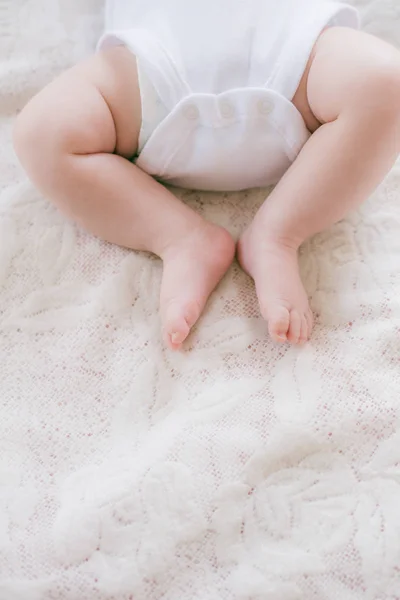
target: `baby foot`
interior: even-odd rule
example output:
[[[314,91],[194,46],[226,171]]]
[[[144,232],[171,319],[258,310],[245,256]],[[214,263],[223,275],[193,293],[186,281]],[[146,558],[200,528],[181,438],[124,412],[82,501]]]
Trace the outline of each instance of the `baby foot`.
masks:
[[[268,324],[269,334],[274,341],[281,342],[289,341],[294,344],[303,343],[309,339],[313,324],[313,319],[306,292],[300,278],[297,250],[280,242],[268,238],[268,232],[262,232],[262,236],[254,230],[257,226],[253,224],[243,235],[238,245],[238,259],[243,269],[254,279],[261,312]]]
[[[235,251],[235,246],[232,238],[226,230],[208,222],[204,222],[201,226],[193,230],[186,238],[178,240],[163,253],[164,267],[160,301],[162,323],[165,342],[172,349],[179,349],[202,312],[209,296],[223,276],[232,262]]]

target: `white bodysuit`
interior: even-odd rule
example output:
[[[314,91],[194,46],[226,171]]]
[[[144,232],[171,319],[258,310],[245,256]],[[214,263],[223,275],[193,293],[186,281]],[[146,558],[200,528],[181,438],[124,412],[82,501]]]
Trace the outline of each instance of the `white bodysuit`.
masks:
[[[358,14],[352,7],[324,0],[109,0],[106,12],[106,31],[99,43],[100,49],[115,45],[125,44],[137,57],[142,100],[143,125],[136,164],[144,171],[167,183],[188,188],[226,191],[268,186],[277,182],[295,159],[310,135],[301,115],[291,102],[298,86],[314,44],[324,28],[333,25],[358,27]]]

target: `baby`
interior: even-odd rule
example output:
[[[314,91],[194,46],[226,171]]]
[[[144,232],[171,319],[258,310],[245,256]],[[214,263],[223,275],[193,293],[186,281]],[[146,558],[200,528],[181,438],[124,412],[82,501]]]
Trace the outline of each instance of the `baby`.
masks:
[[[244,270],[254,279],[262,315],[266,319],[270,336],[277,342],[303,343],[310,337],[313,321],[308,299],[299,274],[298,249],[306,239],[337,222],[371,194],[393,165],[400,151],[400,52],[382,41],[358,30],[357,12],[347,5],[320,0],[135,0],[109,0],[106,11],[106,31],[94,56],[64,73],[32,99],[17,118],[14,134],[15,150],[35,186],[81,226],[105,240],[133,249],[153,252],[164,261],[160,303],[164,340],[171,349],[179,349],[202,312],[209,296],[231,264],[235,254],[235,242],[224,228],[208,222],[181,202],[160,182],[203,190],[236,190],[277,184],[237,244],[237,257]]]

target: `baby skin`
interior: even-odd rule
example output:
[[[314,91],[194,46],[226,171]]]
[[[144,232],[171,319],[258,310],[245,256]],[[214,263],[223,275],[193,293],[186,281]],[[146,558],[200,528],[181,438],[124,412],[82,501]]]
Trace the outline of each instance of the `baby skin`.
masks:
[[[136,153],[141,122],[141,107],[135,57],[125,48],[117,47],[98,54],[64,73],[31,100],[18,117],[14,133],[14,144],[19,159],[37,188],[80,225],[106,241],[133,249],[152,252],[161,258],[164,266],[160,302],[163,335],[166,343],[172,349],[179,349],[201,314],[211,293],[232,263],[236,245],[227,230],[208,222],[180,201],[167,189],[128,160]],[[313,321],[307,295],[299,275],[298,250],[304,241],[338,221],[359,204],[377,187],[394,163],[400,151],[400,54],[395,48],[365,33],[342,28],[332,28],[323,32],[316,44],[292,102],[300,112],[312,135],[293,164],[262,206],[237,244],[237,257],[244,270],[254,279],[261,312],[267,323],[270,336],[277,342],[303,343],[310,337]]]

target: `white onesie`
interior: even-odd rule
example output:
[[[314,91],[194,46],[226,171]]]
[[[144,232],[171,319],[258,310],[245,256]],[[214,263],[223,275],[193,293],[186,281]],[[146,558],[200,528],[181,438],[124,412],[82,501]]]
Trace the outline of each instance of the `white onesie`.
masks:
[[[108,0],[106,15],[106,31],[98,44],[100,49],[123,43],[137,56],[142,100],[143,125],[136,164],[150,175],[170,184],[204,190],[240,190],[252,187],[263,187],[276,183],[293,162],[310,135],[300,114],[291,102],[306,66],[313,46],[324,27],[337,25],[357,28],[359,16],[353,7],[324,0]]]

